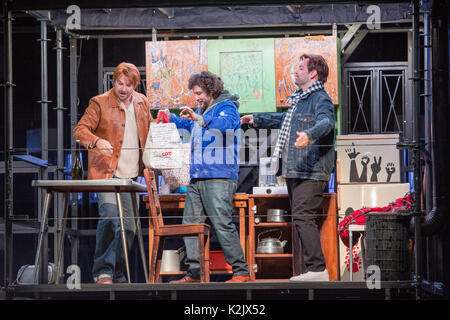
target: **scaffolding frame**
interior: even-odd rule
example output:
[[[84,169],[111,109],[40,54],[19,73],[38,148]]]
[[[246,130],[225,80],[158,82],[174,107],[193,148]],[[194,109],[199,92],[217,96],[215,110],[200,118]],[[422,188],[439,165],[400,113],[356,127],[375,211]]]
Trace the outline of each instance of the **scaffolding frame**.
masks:
[[[4,24],[4,59],[5,81],[4,85],[5,97],[5,206],[4,214],[5,220],[5,269],[4,286],[9,287],[12,282],[12,265],[13,233],[12,226],[15,219],[13,212],[13,156],[19,152],[13,147],[13,90],[14,86],[12,64],[12,14],[9,1],[4,0],[3,10]],[[413,91],[413,110],[414,138],[408,147],[412,150],[414,169],[415,206],[413,211],[415,223],[415,279],[418,288],[422,278],[422,238],[419,220],[422,213],[419,206],[421,191],[420,172],[420,134],[419,130],[420,104],[420,43],[419,39],[420,23],[419,0],[410,0],[413,7],[412,18],[412,47],[411,76]],[[77,120],[77,100],[78,96],[77,65],[79,57],[77,55],[79,39],[89,38],[98,40],[98,60],[99,64],[98,75],[98,87],[100,92],[103,81],[102,76],[105,68],[103,64],[103,38],[124,38],[151,37],[154,42],[158,39],[155,28],[151,34],[101,35],[88,36],[78,35],[74,33],[65,33],[69,35],[70,69],[70,119],[71,131],[75,127]],[[42,79],[41,91],[42,131],[42,159],[48,160],[48,127],[47,118],[48,106],[47,83],[47,26],[49,19],[45,16],[38,17],[41,25],[41,72]],[[56,29],[57,46],[57,107],[58,157],[58,161],[56,170],[58,179],[62,176],[64,168],[62,139],[63,135],[63,114],[64,110],[62,82],[63,77],[62,54],[62,43],[63,31],[60,27]],[[41,267],[40,282],[46,279],[47,259],[43,257]],[[72,218],[78,215],[76,202],[72,201],[71,208]],[[78,245],[76,241],[72,248],[72,259],[76,258],[78,250]],[[62,213],[62,202],[58,200],[57,212],[58,218]],[[331,30],[331,34],[337,34],[337,28],[334,24]],[[71,150],[75,150],[75,142],[72,136],[71,143]],[[45,178],[48,174],[48,169],[44,168],[42,174]],[[78,227],[75,218],[73,228]],[[169,35],[164,35],[166,40]],[[59,224],[56,230],[60,230]],[[374,1],[366,1],[370,3]]]

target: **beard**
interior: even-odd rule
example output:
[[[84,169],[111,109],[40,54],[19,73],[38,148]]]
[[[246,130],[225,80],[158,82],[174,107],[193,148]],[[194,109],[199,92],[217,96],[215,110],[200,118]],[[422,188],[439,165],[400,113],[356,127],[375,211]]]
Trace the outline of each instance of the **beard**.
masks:
[[[198,102],[198,104],[197,104],[200,109],[205,109],[206,105],[205,102],[201,101],[203,102]]]
[[[208,106],[209,105],[207,101],[199,101],[197,104],[200,109],[204,111]]]

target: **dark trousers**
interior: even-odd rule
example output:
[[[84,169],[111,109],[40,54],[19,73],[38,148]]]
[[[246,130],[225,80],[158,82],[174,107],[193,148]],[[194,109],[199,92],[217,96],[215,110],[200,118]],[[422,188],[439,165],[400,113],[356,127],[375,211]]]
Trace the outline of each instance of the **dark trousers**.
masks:
[[[318,180],[300,179],[286,179],[287,183],[288,192],[291,208],[292,219],[299,237],[303,251],[303,260],[306,267],[306,271],[322,271],[326,269],[325,261],[320,242],[320,236],[318,224],[318,219],[322,213],[322,208],[323,194],[327,182]]]

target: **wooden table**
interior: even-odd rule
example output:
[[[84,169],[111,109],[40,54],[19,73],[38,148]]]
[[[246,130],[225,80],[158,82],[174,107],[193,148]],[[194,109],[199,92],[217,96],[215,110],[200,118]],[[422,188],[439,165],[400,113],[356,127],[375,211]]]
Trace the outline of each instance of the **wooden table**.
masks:
[[[69,197],[70,193],[85,192],[92,192],[115,193],[118,209],[121,234],[126,266],[128,281],[130,284],[130,275],[128,259],[128,255],[124,227],[122,205],[120,197],[120,193],[131,193],[133,209],[136,220],[136,225],[141,256],[145,274],[146,283],[148,275],[146,266],[144,246],[143,245],[142,233],[140,224],[138,208],[135,194],[138,192],[147,192],[146,186],[136,182],[131,179],[99,179],[97,180],[32,180],[32,186],[46,190],[43,212],[37,250],[35,258],[35,269],[37,272],[41,258],[41,254],[43,239],[46,234],[49,210],[52,193],[57,192],[64,193],[64,211],[62,219],[62,229],[57,251],[57,281],[59,281],[61,271],[64,236],[69,204]],[[42,269],[46,270],[47,266],[44,265]]]
[[[239,219],[239,233],[241,246],[244,253],[244,257],[248,258],[246,242],[248,237],[246,231],[246,215],[248,206],[248,202],[249,194],[238,193],[234,195],[233,203],[233,207],[238,209]],[[185,202],[186,194],[169,194],[167,195],[159,195],[160,205],[162,211],[171,212],[182,212],[185,206]],[[152,248],[153,232],[152,223],[149,223],[149,248]],[[146,204],[148,210],[148,196],[144,196],[143,200]]]

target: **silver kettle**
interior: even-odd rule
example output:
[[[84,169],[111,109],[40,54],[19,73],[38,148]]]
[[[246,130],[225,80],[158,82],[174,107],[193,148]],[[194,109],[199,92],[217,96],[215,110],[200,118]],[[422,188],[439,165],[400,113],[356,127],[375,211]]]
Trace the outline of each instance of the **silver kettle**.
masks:
[[[279,229],[270,229],[260,233],[258,236],[258,243],[256,252],[260,254],[281,254],[284,252],[284,248],[287,242],[287,240],[281,241],[282,233],[283,232]],[[261,235],[269,233],[276,231],[280,233],[278,238],[270,237],[265,238],[261,240],[261,238],[260,240]]]

